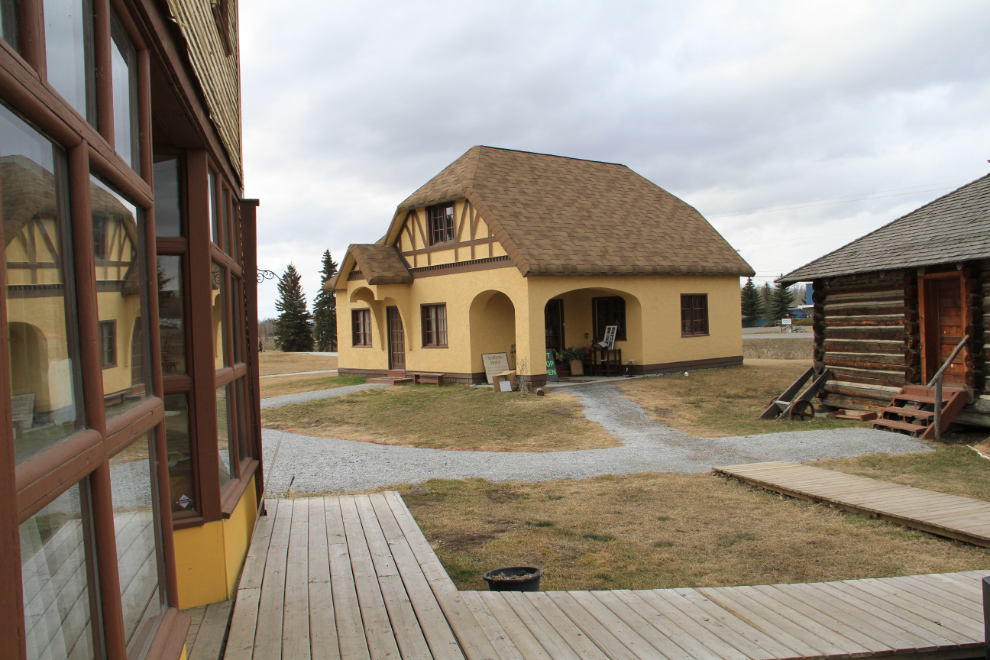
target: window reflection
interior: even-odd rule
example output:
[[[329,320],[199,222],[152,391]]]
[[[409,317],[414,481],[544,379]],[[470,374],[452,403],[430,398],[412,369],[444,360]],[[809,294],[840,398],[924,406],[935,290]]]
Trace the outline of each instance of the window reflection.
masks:
[[[169,156],[156,156],[154,166],[154,186],[156,235],[160,237],[178,237],[182,236],[181,223],[181,213],[179,183],[179,163],[177,157]]]
[[[19,52],[18,23],[17,7],[16,0],[0,0],[0,36],[12,47]]]
[[[233,324],[234,362],[239,363],[244,361],[243,352],[243,301],[241,295],[241,286],[240,279],[232,275],[231,280]]]
[[[171,509],[173,513],[196,511],[193,464],[190,438],[190,420],[187,394],[173,394],[164,396],[167,453]]]
[[[238,459],[242,462],[249,457],[248,442],[248,432],[246,416],[245,385],[245,378],[240,378],[235,383],[238,445]]]
[[[150,640],[150,630],[141,631],[147,627],[154,628],[163,609],[163,594],[159,588],[160,580],[157,523],[153,501],[154,448],[153,435],[149,433],[141,437],[109,460],[121,603],[123,611],[125,639],[128,646],[128,656],[134,657],[140,649],[133,648],[139,641]]]
[[[217,431],[218,440],[220,488],[221,492],[230,481],[235,473],[232,468],[233,463],[231,457],[229,419],[229,409],[227,392],[229,385],[216,389]]]
[[[93,56],[93,16],[91,0],[43,0],[47,70],[47,80],[65,100],[92,124],[96,126],[96,113]]]
[[[184,308],[182,286],[182,258],[178,256],[157,256],[158,297],[162,370],[164,375],[186,374],[184,322]]]
[[[221,237],[221,229],[219,223],[219,219],[217,211],[217,184],[216,175],[210,170],[208,184],[209,184],[210,206],[211,234],[211,239],[214,244],[220,245]]]
[[[87,529],[83,494],[84,482],[71,488],[19,526],[21,572],[27,653],[27,660],[75,658],[89,660],[97,656],[96,646],[99,638],[94,638],[94,627],[91,623],[92,612],[96,611],[95,592],[90,592],[89,585],[93,578],[86,557],[91,554],[91,537]]]
[[[111,75],[114,121],[114,142],[116,152],[136,171],[140,169],[140,160],[137,119],[137,58],[135,49],[115,12],[111,8]]]
[[[213,262],[211,272],[211,283],[213,298],[213,334],[215,357],[215,368],[219,370],[229,365],[228,354],[228,340],[225,293],[225,284],[224,269]]]
[[[68,202],[65,186],[66,176],[63,152],[4,107],[0,106],[0,173],[6,267],[7,309],[10,358],[14,448],[17,461],[27,458],[72,433],[82,425],[81,393],[78,386],[77,337],[72,310],[72,286],[70,250],[67,222]]]
[[[147,397],[150,389],[150,370],[145,368],[149,361],[148,334],[144,324],[147,292],[144,252],[143,214],[140,209],[91,174],[91,205],[93,218],[97,292],[102,341],[102,329],[112,321],[115,327],[112,342],[108,338],[104,353],[116,356],[111,364],[104,363],[103,374],[104,395],[107,416],[119,413]]]

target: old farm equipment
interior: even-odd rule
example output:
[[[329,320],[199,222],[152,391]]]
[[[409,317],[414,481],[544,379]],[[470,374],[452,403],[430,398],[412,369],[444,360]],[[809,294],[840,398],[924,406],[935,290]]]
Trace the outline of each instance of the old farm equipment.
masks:
[[[967,402],[967,393],[964,388],[948,387],[943,388],[942,381],[945,373],[968,340],[967,335],[958,344],[927,386],[921,385],[906,385],[896,394],[890,404],[882,410],[880,417],[871,423],[871,428],[904,432],[925,439],[939,439]]]
[[[778,397],[772,400],[759,419],[786,419],[808,420],[814,417],[815,409],[811,400],[824,388],[825,384],[831,375],[831,371],[826,369],[819,374],[811,367]],[[805,391],[798,395],[802,388],[809,380],[813,380],[811,384]]]

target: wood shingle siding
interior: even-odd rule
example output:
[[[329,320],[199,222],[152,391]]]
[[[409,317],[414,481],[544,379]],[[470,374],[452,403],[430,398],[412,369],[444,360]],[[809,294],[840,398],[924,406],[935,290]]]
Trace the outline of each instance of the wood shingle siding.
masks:
[[[233,52],[228,57],[214,16],[211,2],[200,0],[167,0],[167,4],[174,20],[185,38],[188,55],[210,113],[210,117],[228,154],[231,163],[239,176],[243,176],[241,153],[241,123],[238,20],[238,0],[228,0],[229,35]]]

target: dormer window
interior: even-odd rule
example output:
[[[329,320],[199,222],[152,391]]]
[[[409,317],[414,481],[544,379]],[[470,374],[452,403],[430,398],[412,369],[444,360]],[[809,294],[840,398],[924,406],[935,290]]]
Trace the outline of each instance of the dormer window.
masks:
[[[452,242],[455,238],[454,217],[454,202],[451,203],[429,207],[428,210],[430,221],[430,244],[435,245],[448,242]]]

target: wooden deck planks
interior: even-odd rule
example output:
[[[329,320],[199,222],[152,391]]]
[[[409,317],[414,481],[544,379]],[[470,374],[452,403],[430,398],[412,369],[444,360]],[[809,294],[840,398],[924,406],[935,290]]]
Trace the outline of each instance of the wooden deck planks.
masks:
[[[231,660],[276,660],[407,659],[572,660],[590,658],[621,660],[767,660],[860,658],[896,654],[920,658],[959,658],[984,652],[981,578],[990,571],[806,584],[634,591],[512,592],[459,592],[397,493],[286,500],[268,505],[275,519],[259,522],[238,592],[225,657]],[[762,473],[784,473],[778,464]]]
[[[990,503],[881,481],[787,462],[777,461],[714,468],[714,472],[742,480],[748,483],[796,497],[827,502],[844,509],[876,516],[907,526],[985,547],[990,547]]]

